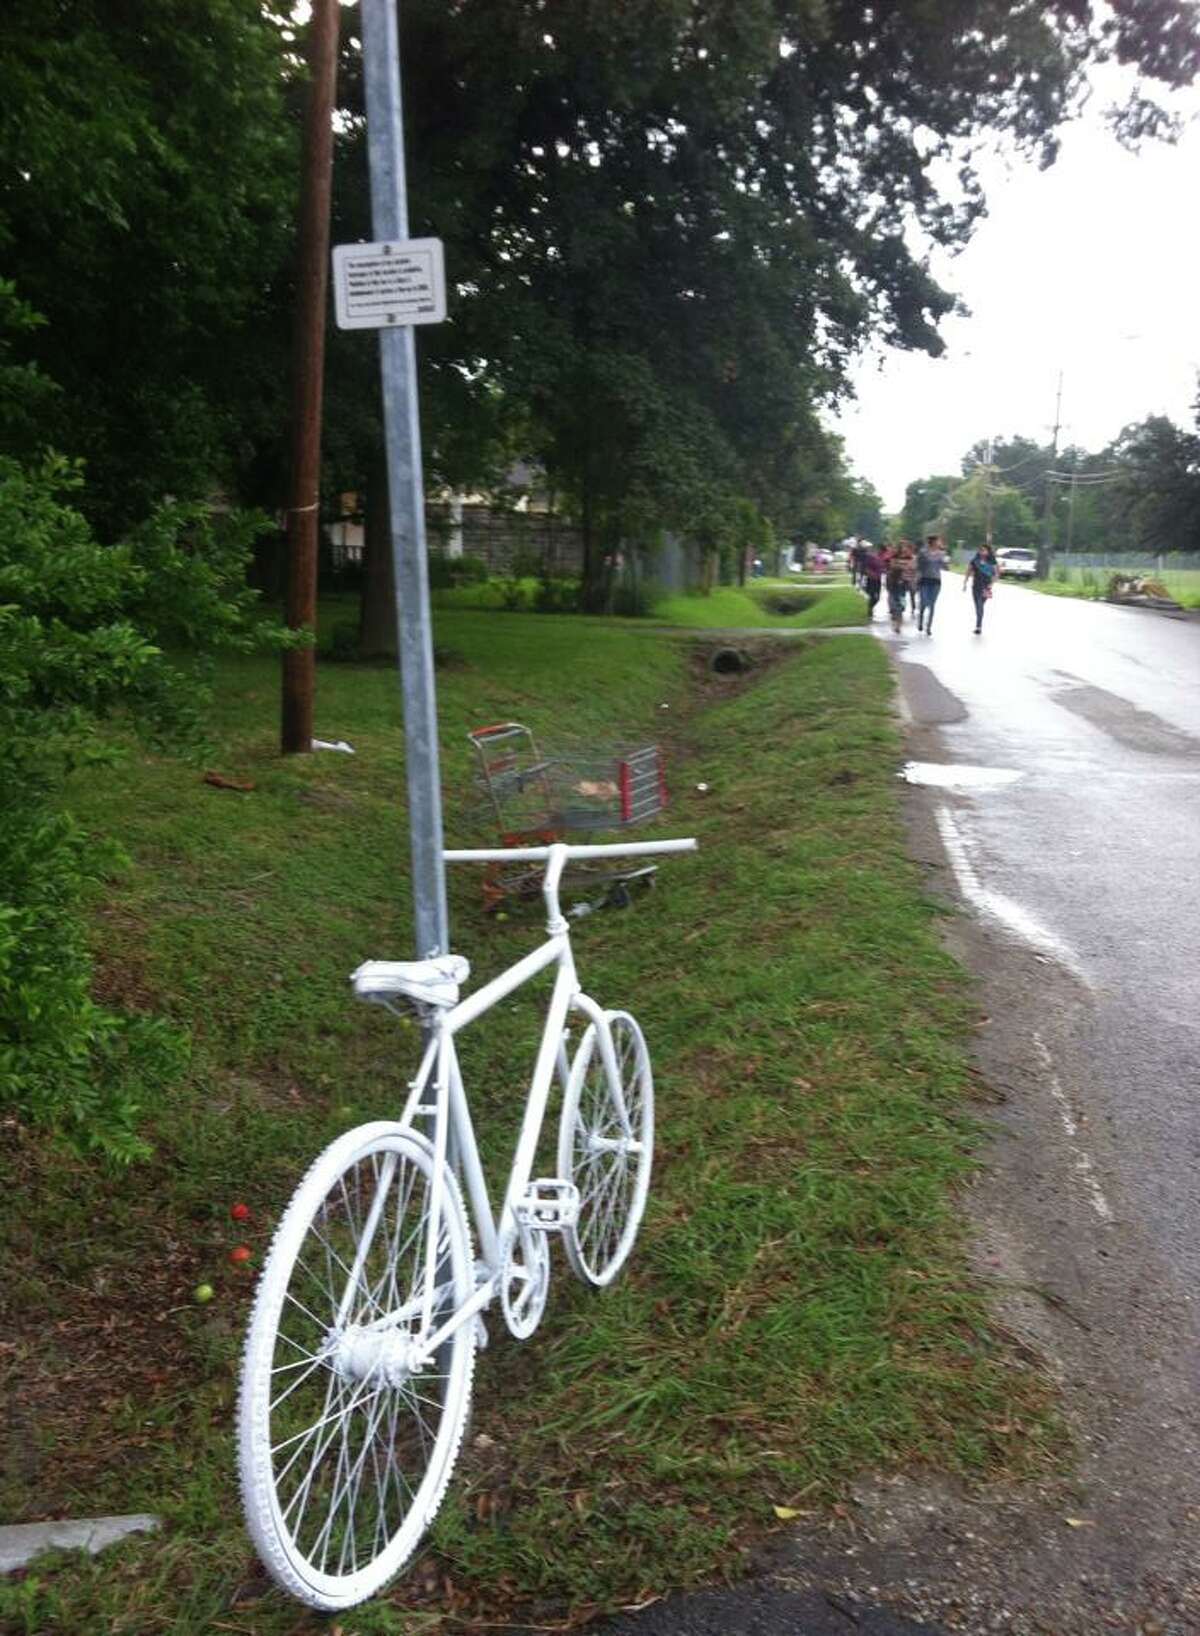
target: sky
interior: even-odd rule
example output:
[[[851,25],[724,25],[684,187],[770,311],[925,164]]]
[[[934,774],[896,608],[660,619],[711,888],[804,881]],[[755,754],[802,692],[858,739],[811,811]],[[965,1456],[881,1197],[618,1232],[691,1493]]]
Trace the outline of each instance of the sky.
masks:
[[[1063,130],[1060,157],[1050,170],[996,156],[983,171],[990,210],[965,251],[953,258],[939,253],[931,259],[935,277],[967,303],[971,316],[947,319],[940,330],[948,348],[942,358],[878,350],[864,357],[854,376],[857,396],[834,420],[855,470],[878,488],[887,511],[899,511],[907,482],[929,475],[960,472],[963,454],[980,438],[1018,434],[1050,440],[1059,371],[1063,377],[1060,448],[1069,443],[1098,451],[1126,425],[1158,412],[1190,428],[1200,356],[1200,89],[1171,104],[1191,121],[1177,147],[1149,143],[1136,155],[1127,153],[1105,129],[1100,110],[1132,82],[1122,71],[1108,69],[1083,117]]]

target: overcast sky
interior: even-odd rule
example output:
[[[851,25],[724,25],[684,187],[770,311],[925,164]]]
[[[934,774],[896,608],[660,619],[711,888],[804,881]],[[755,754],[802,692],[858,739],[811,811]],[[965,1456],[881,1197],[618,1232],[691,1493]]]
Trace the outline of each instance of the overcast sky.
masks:
[[[1200,367],[1200,91],[1174,104],[1192,120],[1177,147],[1152,144],[1131,156],[1106,132],[1099,109],[1111,96],[1097,96],[1083,118],[1064,130],[1060,158],[1049,171],[996,159],[985,172],[990,212],[961,256],[935,258],[934,275],[967,303],[972,316],[948,320],[941,329],[948,349],[940,360],[891,351],[866,357],[856,374],[857,397],[835,421],[855,469],[879,489],[887,511],[899,510],[907,482],[934,473],[959,472],[962,455],[979,438],[1017,433],[1049,438],[1059,369],[1064,376],[1060,441],[1098,450],[1129,423],[1160,412],[1189,427]],[[1108,70],[1105,90],[1130,83]]]

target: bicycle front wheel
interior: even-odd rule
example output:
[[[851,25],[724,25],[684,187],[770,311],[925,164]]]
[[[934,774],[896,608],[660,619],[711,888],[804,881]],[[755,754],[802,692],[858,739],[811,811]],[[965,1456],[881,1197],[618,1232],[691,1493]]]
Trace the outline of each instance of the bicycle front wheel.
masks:
[[[247,1525],[263,1563],[281,1586],[310,1607],[344,1609],[376,1593],[411,1557],[441,1501],[464,1433],[473,1371],[476,1325],[468,1320],[423,1367],[413,1347],[422,1323],[433,1199],[431,1150],[423,1138],[393,1122],[375,1122],[350,1131],[324,1151],[301,1183],[278,1227],[256,1295],[246,1340],[239,1407],[239,1466]],[[467,1222],[455,1178],[444,1172],[437,1211],[433,1323],[438,1325],[473,1294],[473,1260]]]
[[[629,1255],[643,1214],[650,1179],[654,1125],[653,1085],[649,1054],[639,1025],[628,1012],[605,1013],[615,1061],[616,1083],[605,1066],[596,1023],[587,1026],[572,1064],[560,1121],[558,1159],[559,1175],[573,1181],[581,1193],[578,1221],[562,1235],[568,1260],[578,1278],[597,1287],[611,1283]]]

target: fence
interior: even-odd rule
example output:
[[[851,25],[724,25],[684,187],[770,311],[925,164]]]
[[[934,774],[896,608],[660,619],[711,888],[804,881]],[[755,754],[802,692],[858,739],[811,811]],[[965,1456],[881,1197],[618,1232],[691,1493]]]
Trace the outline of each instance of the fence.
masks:
[[[1093,568],[1132,572],[1155,572],[1200,569],[1200,554],[1175,552],[1157,554],[1150,552],[1096,553],[1055,551],[1053,558],[1054,568]]]
[[[481,558],[492,575],[507,574],[518,561],[535,562],[552,576],[572,577],[581,574],[583,559],[582,536],[578,527],[545,513],[475,505],[433,502],[426,506],[427,537],[430,549],[446,551],[451,556],[466,555]]]

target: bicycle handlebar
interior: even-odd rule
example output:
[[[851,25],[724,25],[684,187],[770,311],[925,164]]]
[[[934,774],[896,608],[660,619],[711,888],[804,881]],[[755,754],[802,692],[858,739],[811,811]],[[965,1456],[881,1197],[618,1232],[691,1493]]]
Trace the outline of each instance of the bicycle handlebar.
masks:
[[[566,860],[679,853],[698,850],[696,838],[631,843],[571,846],[560,843],[551,846],[492,849],[444,850],[443,857],[446,862],[543,861],[558,855]]]

